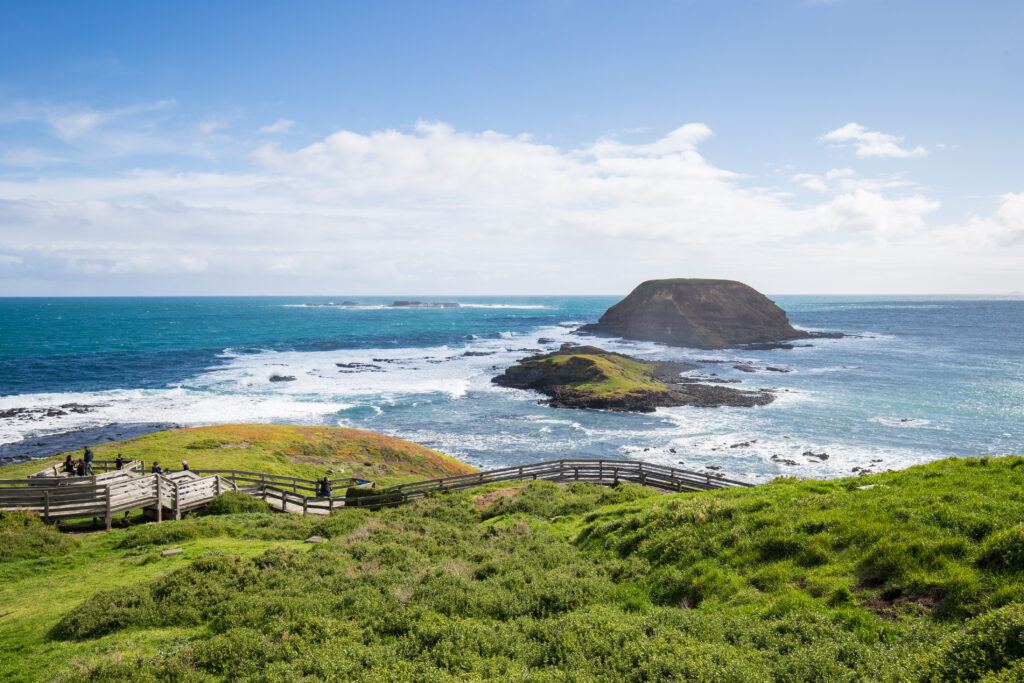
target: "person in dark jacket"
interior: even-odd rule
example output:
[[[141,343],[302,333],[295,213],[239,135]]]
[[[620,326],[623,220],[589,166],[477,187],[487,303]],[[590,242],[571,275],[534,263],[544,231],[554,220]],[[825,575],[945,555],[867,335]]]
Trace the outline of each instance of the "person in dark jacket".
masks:
[[[94,457],[93,453],[89,447],[85,447],[84,452],[83,458],[85,465],[87,474],[93,475],[92,464]]]
[[[163,474],[164,471],[157,461],[154,461],[152,467],[151,472],[155,474]]]
[[[76,470],[76,465],[74,460],[70,454],[66,458],[63,467],[64,467],[64,471],[70,475],[74,475]]]
[[[76,475],[82,477],[86,476],[87,470],[86,464],[84,460],[78,460],[76,466]]]
[[[326,474],[320,482],[320,490],[319,495],[320,497],[329,498],[333,496],[332,488],[332,484]]]
[[[121,470],[127,461],[120,452],[118,453],[115,461],[117,470]]]
[[[182,471],[188,471],[191,469],[190,468],[187,462],[183,460],[182,463]]]

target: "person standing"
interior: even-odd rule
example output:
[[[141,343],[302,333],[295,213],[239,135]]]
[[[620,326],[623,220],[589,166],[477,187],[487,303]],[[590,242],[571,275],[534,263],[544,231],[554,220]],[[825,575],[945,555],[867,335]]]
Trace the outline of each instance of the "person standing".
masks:
[[[121,470],[126,462],[126,460],[121,453],[118,453],[115,461],[117,470]]]
[[[94,456],[92,450],[87,446],[84,450],[84,454],[83,459],[85,464],[85,468],[86,474],[91,475],[93,474],[92,464]]]

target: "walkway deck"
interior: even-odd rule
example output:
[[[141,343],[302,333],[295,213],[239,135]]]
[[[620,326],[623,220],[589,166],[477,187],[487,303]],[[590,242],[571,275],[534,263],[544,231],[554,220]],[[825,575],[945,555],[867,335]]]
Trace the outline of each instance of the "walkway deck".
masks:
[[[144,475],[145,462],[133,460],[117,470],[113,461],[96,461],[92,464],[100,473],[86,477],[71,477],[50,469],[21,480],[0,480],[0,510],[22,509],[37,513],[46,522],[86,518],[104,519],[107,530],[111,528],[113,514],[144,508],[161,521],[165,517],[180,519],[182,513],[203,506],[225,491],[234,490],[261,498],[277,510],[294,513],[325,515],[338,508],[352,506],[374,509],[410,503],[429,494],[473,488],[493,482],[543,480],[564,482],[581,481],[607,485],[629,482],[651,487],[666,492],[702,491],[728,487],[746,487],[752,484],[713,475],[637,461],[581,459],[561,459],[398,485],[378,491],[365,488],[337,498],[316,497],[318,482],[287,476],[232,470],[193,470]],[[373,483],[351,478],[330,480],[334,491]]]

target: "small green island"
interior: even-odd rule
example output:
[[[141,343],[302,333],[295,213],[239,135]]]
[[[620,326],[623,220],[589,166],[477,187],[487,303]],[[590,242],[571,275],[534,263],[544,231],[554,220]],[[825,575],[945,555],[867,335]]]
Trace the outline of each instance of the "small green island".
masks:
[[[702,380],[682,377],[681,373],[697,369],[697,365],[687,363],[648,361],[590,346],[565,345],[560,350],[523,359],[494,378],[492,382],[506,387],[536,390],[550,397],[542,402],[557,408],[584,408],[631,412],[653,412],[656,408],[688,405],[705,407],[766,405],[775,398],[768,390],[742,390],[717,384],[706,378]]]
[[[635,484],[604,485],[515,480],[421,498],[413,504],[377,510],[342,508],[327,516],[279,513],[252,497],[242,506],[234,493],[224,493],[225,502],[158,525],[134,517],[103,533],[87,521],[54,527],[23,511],[0,511],[0,679],[7,681],[458,681],[463,680],[586,681],[1020,681],[1024,675],[1024,457],[945,459],[908,469],[828,481],[781,478],[761,486],[665,495]],[[95,448],[100,458],[122,453],[137,458],[310,476],[342,470],[394,483],[474,470],[430,449],[369,432],[311,427],[236,425],[171,431]],[[4,468],[4,477],[26,476],[46,463],[34,462]]]

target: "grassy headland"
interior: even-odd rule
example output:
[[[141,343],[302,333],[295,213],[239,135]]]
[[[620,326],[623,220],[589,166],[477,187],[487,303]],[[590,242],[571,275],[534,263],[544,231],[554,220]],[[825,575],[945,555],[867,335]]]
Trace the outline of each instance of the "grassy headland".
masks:
[[[746,406],[761,405],[772,402],[773,396],[767,391],[746,391],[680,378],[680,372],[696,369],[700,366],[686,363],[646,361],[592,346],[577,346],[523,359],[491,380],[502,386],[537,390],[551,397],[543,403],[562,408],[588,408],[623,411],[652,412],[658,407],[689,405],[709,407],[727,405]]]
[[[256,424],[239,424],[168,430],[128,440],[92,446],[97,459],[114,459],[119,452],[129,459],[144,459],[148,468],[156,460],[165,467],[180,468],[182,460],[187,460],[193,469],[237,469],[313,479],[332,473],[375,481],[382,487],[405,482],[475,472],[474,468],[420,445],[369,431],[343,428]],[[52,459],[18,464],[0,468],[0,478],[22,478],[64,460],[62,455]],[[81,451],[72,454],[78,458]]]
[[[1024,458],[948,459],[902,471],[831,481],[780,480],[751,489],[660,496],[633,485],[605,488],[584,484],[504,484],[427,498],[411,506],[381,511],[340,510],[327,519],[266,513],[200,517],[76,538],[70,548],[38,524],[9,514],[0,534],[10,551],[0,563],[0,678],[7,680],[615,680],[853,681],[1020,680],[1024,670]],[[312,532],[330,539],[316,546],[300,543]],[[162,559],[159,550],[182,546],[184,554]]]

